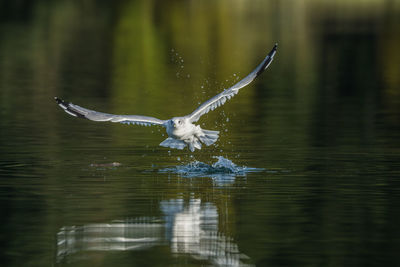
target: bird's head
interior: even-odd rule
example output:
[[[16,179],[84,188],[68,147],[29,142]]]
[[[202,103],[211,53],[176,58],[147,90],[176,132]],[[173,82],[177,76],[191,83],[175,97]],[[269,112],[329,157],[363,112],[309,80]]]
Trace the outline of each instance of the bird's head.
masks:
[[[179,128],[183,127],[186,123],[186,119],[185,119],[181,117],[176,117],[172,119],[171,122],[172,126],[175,128]]]

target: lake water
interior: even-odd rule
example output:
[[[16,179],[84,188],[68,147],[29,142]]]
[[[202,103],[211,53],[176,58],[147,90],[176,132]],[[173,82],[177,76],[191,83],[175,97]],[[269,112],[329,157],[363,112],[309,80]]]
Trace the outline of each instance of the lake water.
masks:
[[[112,1],[29,1],[0,1],[0,266],[370,266],[394,266],[399,264],[400,238],[400,5],[395,1],[238,1]],[[222,131],[216,144],[193,153],[157,146],[167,137],[163,128],[92,122],[67,116],[54,102],[55,95],[90,109],[119,114],[142,114],[163,119],[191,113],[197,105],[243,78],[261,61],[276,42],[280,44],[275,59],[266,72],[223,106],[201,118],[200,125],[205,129]]]

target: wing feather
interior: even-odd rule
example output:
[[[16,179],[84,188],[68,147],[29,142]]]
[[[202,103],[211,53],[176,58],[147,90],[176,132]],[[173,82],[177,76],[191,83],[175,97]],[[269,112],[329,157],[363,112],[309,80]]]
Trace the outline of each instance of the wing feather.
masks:
[[[152,117],[136,115],[117,115],[99,112],[92,110],[87,109],[71,103],[65,101],[56,97],[55,98],[57,104],[67,113],[73,116],[77,117],[84,118],[94,121],[99,121],[103,122],[104,121],[117,122],[127,124],[134,124],[143,126],[158,125],[164,126],[165,121]]]
[[[197,122],[201,116],[207,113],[211,110],[213,110],[222,105],[228,100],[238,93],[240,89],[246,86],[250,83],[257,77],[269,66],[273,59],[277,49],[277,45],[276,43],[272,49],[264,59],[257,67],[256,69],[252,71],[249,75],[231,87],[225,90],[219,94],[208,100],[202,104],[194,111],[188,116],[191,122]]]

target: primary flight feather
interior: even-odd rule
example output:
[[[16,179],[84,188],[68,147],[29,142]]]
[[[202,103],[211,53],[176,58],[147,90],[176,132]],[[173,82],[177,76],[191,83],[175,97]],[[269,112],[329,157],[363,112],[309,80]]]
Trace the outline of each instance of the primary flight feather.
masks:
[[[106,121],[123,123],[128,124],[134,124],[146,126],[157,125],[165,127],[169,137],[159,144],[161,146],[182,149],[188,146],[192,152],[196,149],[201,149],[202,143],[208,146],[216,142],[219,136],[219,131],[205,130],[198,125],[192,124],[199,120],[201,116],[222,105],[228,100],[238,93],[240,89],[246,86],[250,83],[257,77],[269,66],[273,59],[277,49],[277,43],[259,65],[252,72],[239,82],[203,103],[195,110],[191,114],[180,117],[176,117],[166,120],[162,120],[152,117],[137,115],[117,115],[99,112],[81,107],[77,105],[67,102],[55,96],[56,102],[64,111],[73,116],[88,119],[94,121]]]

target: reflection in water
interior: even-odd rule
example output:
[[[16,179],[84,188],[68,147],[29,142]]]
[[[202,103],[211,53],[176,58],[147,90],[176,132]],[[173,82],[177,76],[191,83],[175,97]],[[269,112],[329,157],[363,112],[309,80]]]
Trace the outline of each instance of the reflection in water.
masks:
[[[174,199],[161,201],[160,208],[165,215],[161,218],[142,217],[134,219],[101,224],[89,224],[81,226],[63,226],[57,234],[57,262],[68,259],[76,253],[88,251],[118,251],[147,249],[154,246],[169,244],[172,254],[187,254],[198,260],[208,260],[212,265],[233,266],[240,266],[247,265],[242,261],[249,258],[239,252],[238,245],[231,238],[218,231],[218,212],[216,206],[211,203],[202,203],[200,199],[192,198],[186,204],[183,199]]]
[[[59,260],[68,255],[81,251],[117,251],[143,249],[160,243],[163,230],[163,225],[156,223],[148,222],[142,221],[144,222],[114,222],[110,224],[90,224],[82,226],[72,226],[62,227],[60,231],[57,235],[57,255]]]

